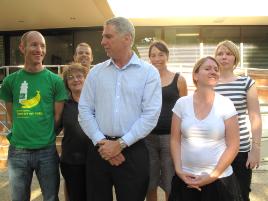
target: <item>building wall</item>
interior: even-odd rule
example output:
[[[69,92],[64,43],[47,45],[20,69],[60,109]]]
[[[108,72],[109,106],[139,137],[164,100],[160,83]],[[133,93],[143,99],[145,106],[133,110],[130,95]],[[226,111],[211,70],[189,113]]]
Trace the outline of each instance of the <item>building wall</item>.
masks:
[[[267,80],[268,76],[268,26],[178,26],[176,27],[136,27],[135,49],[140,57],[148,61],[148,48],[151,41],[155,39],[161,39],[167,42],[170,50],[170,55],[168,67],[175,72],[180,72],[186,79],[191,93],[194,89],[191,76],[192,68],[194,64],[201,56],[212,55],[218,42],[228,39],[233,41],[240,47],[241,57],[241,62],[238,71],[250,75],[256,79],[261,106],[263,122],[263,147],[267,147],[268,143],[268,84]],[[74,51],[77,44],[81,42],[88,42],[92,47],[94,58],[94,64],[104,61],[107,57],[106,54],[100,44],[102,36],[102,27],[94,28],[72,29],[41,30],[46,39],[47,45],[47,53],[44,64],[48,65],[55,64],[59,65],[66,64],[72,60]],[[10,32],[0,33],[0,66],[5,65],[19,65],[23,63],[23,59],[18,48],[19,41],[23,31],[18,32]],[[262,154],[262,159],[268,162],[268,149],[263,149]],[[0,74],[4,75],[4,70],[0,69]],[[256,69],[253,72],[251,68]]]
[[[216,44],[221,41],[226,39],[231,40],[238,44],[241,48],[242,58],[241,68],[268,68],[268,26],[188,26],[166,27],[155,27],[136,27],[136,36],[135,45],[141,48],[145,48],[144,52],[152,39],[160,39],[165,40],[172,50],[171,54],[172,56],[171,62],[178,66],[184,64],[193,64],[200,56],[213,54]],[[46,64],[65,64],[72,60],[72,55],[77,44],[81,42],[87,42],[92,46],[94,57],[94,63],[98,63],[108,58],[100,44],[101,41],[102,27],[93,27],[95,28],[70,29],[41,30],[46,39],[47,45],[47,56],[44,62]],[[22,64],[23,59],[18,49],[19,40],[24,31],[17,32],[6,32],[0,33],[0,65],[17,65]]]

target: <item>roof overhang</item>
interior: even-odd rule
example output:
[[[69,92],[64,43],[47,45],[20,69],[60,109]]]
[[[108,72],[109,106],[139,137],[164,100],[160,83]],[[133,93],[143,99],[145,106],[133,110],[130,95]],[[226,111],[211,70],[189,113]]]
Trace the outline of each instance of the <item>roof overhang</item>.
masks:
[[[104,21],[114,16],[119,14],[115,12],[109,4],[107,0],[27,0],[1,0],[0,5],[1,10],[0,15],[0,31],[26,30],[43,29],[90,27],[102,26]],[[268,16],[219,16],[212,12],[213,16],[187,16],[183,15],[177,16],[169,16],[167,17],[161,16],[161,11],[159,11],[160,18],[156,16],[152,17],[149,16],[143,17],[128,16],[135,26],[168,26],[191,25],[268,25]],[[156,9],[157,2],[161,1],[154,0],[155,4],[152,4],[151,7],[144,6],[144,4],[140,4],[140,0],[135,0],[133,3],[141,9],[134,8],[131,4],[125,6],[125,10],[130,13],[134,11],[139,14],[144,9],[148,11]],[[175,1],[173,0],[165,0],[165,4],[162,4],[162,9],[166,9],[164,5],[168,5],[168,1]],[[181,9],[178,8],[178,13],[182,12],[184,8],[180,7]],[[142,2],[149,2],[149,0],[142,0]],[[222,5],[220,5],[219,9],[223,9]],[[259,1],[261,0],[255,0],[253,3],[257,4],[255,1]],[[181,3],[184,1],[175,0]],[[240,9],[244,9],[242,4]],[[203,11],[200,7],[197,9]],[[233,7],[230,3],[228,6]],[[198,6],[192,5],[193,8]],[[124,0],[116,0],[120,2]],[[194,0],[186,0],[190,2]],[[264,6],[265,10],[268,6]],[[261,15],[262,11],[258,13]]]

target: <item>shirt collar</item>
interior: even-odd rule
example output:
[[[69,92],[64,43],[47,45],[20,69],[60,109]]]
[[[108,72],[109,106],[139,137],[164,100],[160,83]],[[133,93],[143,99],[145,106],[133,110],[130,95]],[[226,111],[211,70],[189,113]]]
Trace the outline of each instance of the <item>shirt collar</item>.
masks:
[[[136,54],[136,53],[133,52],[132,56],[128,63],[124,66],[123,67],[122,69],[125,69],[130,66],[140,67],[140,65],[141,67],[139,58]],[[114,59],[110,58],[107,63],[107,67],[112,66],[114,66],[115,68],[116,65],[113,60]]]

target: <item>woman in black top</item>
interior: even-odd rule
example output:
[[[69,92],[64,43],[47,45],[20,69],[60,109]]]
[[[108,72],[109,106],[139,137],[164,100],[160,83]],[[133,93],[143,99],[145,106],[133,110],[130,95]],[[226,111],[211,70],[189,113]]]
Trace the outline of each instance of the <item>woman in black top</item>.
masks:
[[[145,140],[147,147],[149,151],[150,161],[150,179],[149,186],[147,194],[147,201],[157,201],[157,187],[160,186],[165,192],[166,199],[167,201],[171,186],[171,181],[174,174],[174,170],[170,153],[170,131],[172,115],[172,109],[175,103],[179,97],[187,95],[187,86],[184,77],[176,73],[171,72],[167,68],[167,64],[169,55],[169,51],[167,45],[162,41],[155,41],[150,45],[149,50],[149,58],[151,62],[159,71],[161,79],[162,89],[162,107],[159,119],[157,125],[150,135],[147,136]]]
[[[84,67],[79,64],[73,63],[67,67],[63,73],[63,77],[64,81],[66,87],[69,92],[69,100],[65,101],[62,117],[62,125],[64,136],[62,142],[62,149],[60,165],[62,174],[65,180],[68,196],[70,201],[86,201],[86,156],[90,146],[94,146],[89,139],[84,133],[81,128],[78,122],[78,104],[81,92],[88,70],[88,69]]]

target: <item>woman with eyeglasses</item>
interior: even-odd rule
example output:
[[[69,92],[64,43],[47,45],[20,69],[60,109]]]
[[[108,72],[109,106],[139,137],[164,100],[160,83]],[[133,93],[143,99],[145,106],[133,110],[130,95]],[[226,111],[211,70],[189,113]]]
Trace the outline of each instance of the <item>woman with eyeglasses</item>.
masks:
[[[76,63],[72,63],[64,70],[63,74],[63,78],[66,88],[69,93],[69,99],[65,102],[63,111],[62,116],[61,124],[63,129],[64,136],[62,142],[62,148],[60,165],[62,174],[64,178],[69,201],[86,201],[86,160],[87,154],[89,147],[94,145],[92,143],[82,130],[78,122],[78,104],[82,88],[86,77],[88,72],[88,68],[84,67],[80,64]]]

